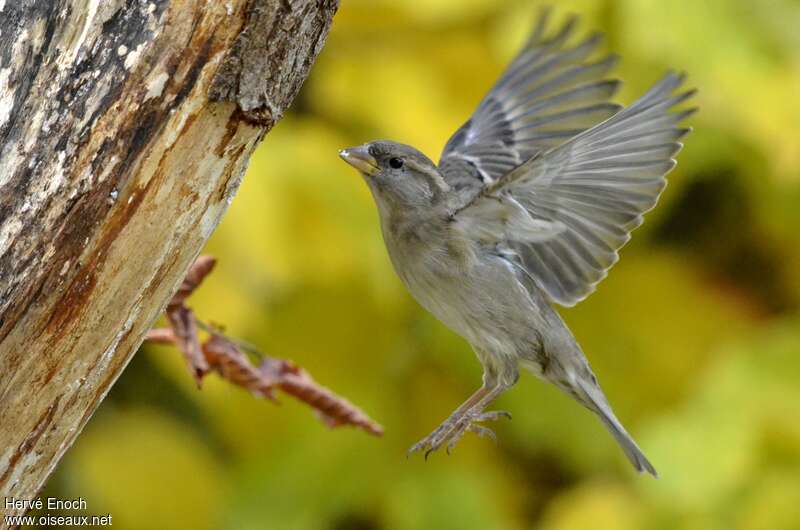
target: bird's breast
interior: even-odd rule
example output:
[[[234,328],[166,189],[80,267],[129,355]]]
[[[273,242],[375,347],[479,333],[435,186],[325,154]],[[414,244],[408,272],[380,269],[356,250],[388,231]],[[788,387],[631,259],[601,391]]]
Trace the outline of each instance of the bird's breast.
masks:
[[[399,276],[414,298],[429,312],[476,347],[499,353],[510,353],[518,349],[519,341],[525,342],[537,317],[536,307],[508,264],[479,246],[450,237],[446,231],[437,231],[433,234],[418,231],[414,237],[393,239],[385,234],[387,246],[393,264]]]

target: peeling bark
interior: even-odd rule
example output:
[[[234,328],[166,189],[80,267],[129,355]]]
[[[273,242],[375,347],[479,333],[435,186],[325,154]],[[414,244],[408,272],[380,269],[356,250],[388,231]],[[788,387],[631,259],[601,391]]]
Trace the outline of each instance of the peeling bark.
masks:
[[[113,384],[220,219],[238,187],[251,152],[293,99],[323,43],[339,0],[0,0],[0,497],[33,498],[59,460]]]
[[[249,120],[269,126],[279,119],[299,88],[306,74],[324,41],[325,33],[314,28],[325,27],[325,18],[333,7],[333,1],[321,2],[328,5],[324,10],[311,3],[301,5],[284,2],[278,3],[268,0],[253,0],[247,10],[245,28],[239,35],[214,77],[209,94],[211,101],[234,101]],[[294,41],[298,33],[311,36],[300,47],[296,46]],[[287,52],[279,57],[271,51],[277,48]]]

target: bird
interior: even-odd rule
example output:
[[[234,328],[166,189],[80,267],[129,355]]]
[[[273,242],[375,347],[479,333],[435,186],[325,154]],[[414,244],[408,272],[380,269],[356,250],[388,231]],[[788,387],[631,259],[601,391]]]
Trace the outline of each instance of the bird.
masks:
[[[511,416],[506,411],[486,411],[490,403],[516,383],[523,369],[552,384],[599,417],[636,470],[658,477],[656,470],[615,415],[581,347],[554,306],[571,307],[589,296],[619,258],[619,251],[659,198],[682,144],[680,140],[691,130],[679,124],[698,109],[682,107],[697,91],[682,89],[686,74],[668,70],[651,88],[626,108],[611,101],[622,83],[608,75],[619,59],[613,54],[594,60],[602,35],[596,32],[573,44],[578,16],[572,15],[551,31],[550,10],[542,12],[526,42],[465,123],[448,140],[437,164],[413,146],[382,139],[340,150],[338,155],[362,174],[377,207],[383,239],[395,271],[417,303],[470,344],[483,368],[482,386],[432,432],[410,448],[408,454],[425,451],[425,457],[445,446],[448,454],[467,431],[495,439],[494,431],[481,424]]]

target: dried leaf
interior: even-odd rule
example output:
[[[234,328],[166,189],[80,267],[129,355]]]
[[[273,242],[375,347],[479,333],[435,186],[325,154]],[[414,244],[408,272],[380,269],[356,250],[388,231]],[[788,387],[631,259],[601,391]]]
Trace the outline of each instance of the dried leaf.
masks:
[[[209,365],[202,350],[199,342],[197,325],[192,310],[183,305],[169,307],[167,311],[167,318],[170,323],[176,339],[175,344],[183,353],[187,363],[198,386],[201,386],[202,378],[209,372]]]
[[[342,425],[351,425],[360,427],[371,434],[379,436],[383,434],[383,429],[360,409],[345,399],[337,395],[327,388],[316,383],[307,372],[293,363],[285,360],[271,359],[265,359],[259,368],[261,372],[267,374],[267,378],[278,378],[281,390],[308,404],[317,410],[321,419],[330,427],[336,427]]]
[[[195,261],[189,269],[186,276],[181,285],[168,304],[168,308],[170,307],[182,305],[186,298],[201,284],[203,280],[213,269],[216,263],[216,258],[206,255],[200,255]]]
[[[253,394],[275,401],[273,390],[277,382],[264,377],[257,368],[252,365],[246,355],[239,349],[237,345],[223,336],[214,334],[201,346],[211,368],[219,372],[224,379],[250,390]]]
[[[153,328],[147,332],[144,340],[150,342],[157,344],[172,345],[176,344],[176,338],[172,328]]]
[[[255,394],[274,400],[273,389],[276,387],[313,407],[318,413],[321,419],[330,427],[345,425],[351,425],[359,427],[374,435],[383,435],[383,429],[362,411],[347,400],[338,396],[328,389],[316,383],[306,371],[289,361],[266,357],[258,368],[254,367],[238,345],[223,336],[214,334],[202,346],[210,365],[226,379],[249,390]]]
[[[195,290],[214,267],[216,260],[210,256],[200,256],[191,267],[185,279],[167,307],[166,314],[170,327],[151,329],[144,340],[162,344],[174,344],[181,350],[199,387],[204,376],[211,370],[217,371],[224,379],[249,390],[255,395],[275,401],[274,390],[278,388],[313,407],[323,421],[330,427],[345,425],[357,426],[374,435],[383,435],[383,429],[362,411],[347,400],[315,382],[306,371],[289,361],[264,356],[260,366],[255,367],[239,345],[206,324],[199,323],[211,335],[201,346],[198,336],[198,322],[193,313],[185,304],[186,299]]]

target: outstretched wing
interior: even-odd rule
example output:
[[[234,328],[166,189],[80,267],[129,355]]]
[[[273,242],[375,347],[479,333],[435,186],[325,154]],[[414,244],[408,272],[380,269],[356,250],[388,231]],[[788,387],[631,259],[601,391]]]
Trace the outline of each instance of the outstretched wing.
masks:
[[[621,107],[608,101],[618,89],[620,81],[603,78],[616,63],[617,57],[609,56],[596,62],[587,61],[601,40],[599,33],[592,35],[576,46],[567,46],[578,19],[572,16],[552,37],[548,35],[549,10],[545,10],[527,43],[482,101],[470,119],[459,128],[449,140],[442,153],[439,170],[453,188],[479,188],[492,182],[538,153],[555,146],[614,114]]]
[[[562,305],[571,306],[588,296],[618,258],[617,251],[630,239],[630,232],[642,223],[644,213],[653,207],[666,184],[665,176],[675,165],[674,157],[683,145],[677,141],[689,131],[676,125],[696,109],[670,113],[671,108],[687,100],[695,91],[673,94],[683,82],[684,76],[670,73],[633,104],[608,119],[555,148],[522,164],[501,178],[454,215],[455,224],[468,238],[470,227],[489,218],[490,234],[499,243],[516,252],[519,264],[547,294],[551,300]],[[508,204],[518,205],[527,216],[523,219],[519,209],[509,209]],[[536,227],[539,237],[527,236]]]

